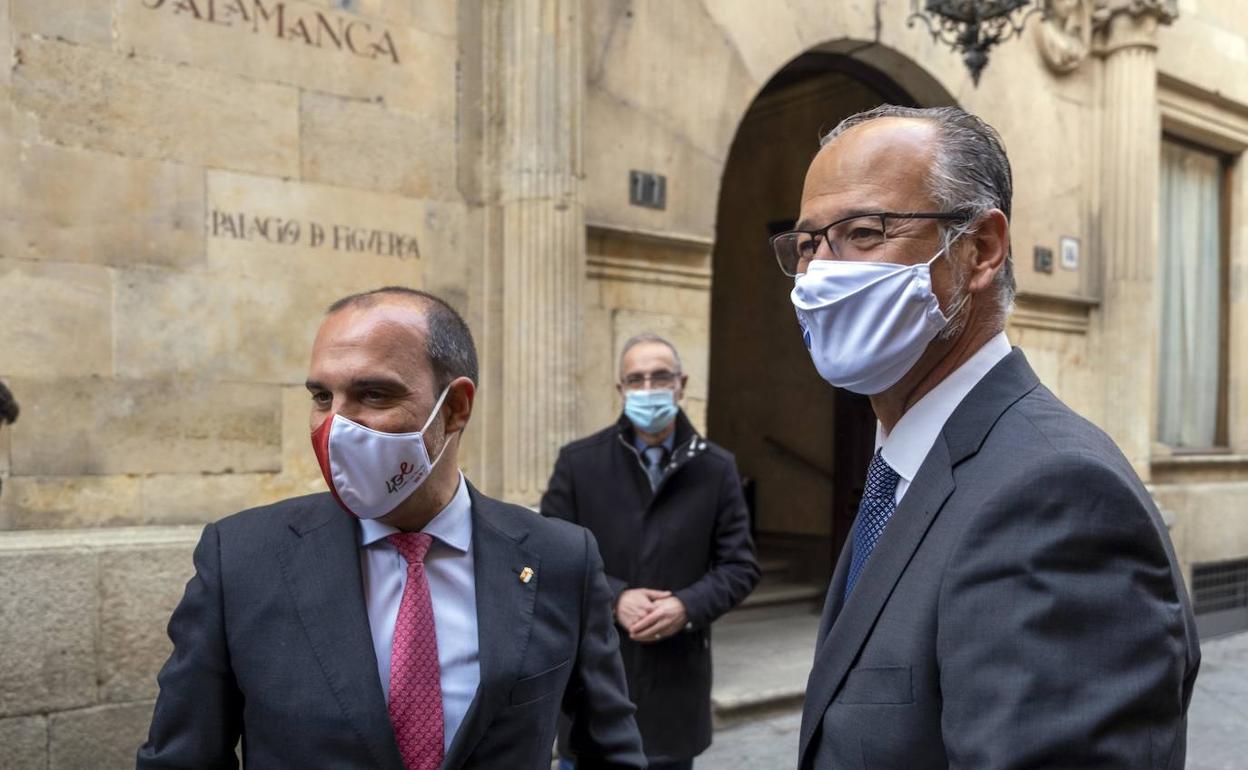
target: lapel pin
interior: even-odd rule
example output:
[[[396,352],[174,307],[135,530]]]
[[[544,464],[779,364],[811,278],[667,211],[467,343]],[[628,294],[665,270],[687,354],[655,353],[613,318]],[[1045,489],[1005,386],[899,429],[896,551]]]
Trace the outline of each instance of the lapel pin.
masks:
[[[519,573],[519,579],[523,584],[528,584],[534,575],[534,570],[530,567],[525,566]]]

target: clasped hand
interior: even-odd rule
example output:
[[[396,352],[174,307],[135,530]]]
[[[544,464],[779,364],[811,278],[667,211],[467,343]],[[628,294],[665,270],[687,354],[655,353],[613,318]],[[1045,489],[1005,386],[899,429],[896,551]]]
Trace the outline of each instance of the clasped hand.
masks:
[[[618,599],[615,612],[617,623],[628,632],[631,640],[642,643],[651,643],[670,636],[683,628],[688,621],[684,603],[670,592],[644,588],[623,590]]]

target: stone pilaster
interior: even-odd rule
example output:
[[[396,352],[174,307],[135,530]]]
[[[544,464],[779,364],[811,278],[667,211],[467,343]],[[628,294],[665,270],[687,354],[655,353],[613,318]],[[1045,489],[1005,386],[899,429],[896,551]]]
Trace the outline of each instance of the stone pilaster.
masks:
[[[584,83],[581,0],[508,0],[497,7],[499,78],[495,92],[503,122],[495,131],[498,242],[486,247],[500,249],[503,290],[502,455],[502,491],[507,500],[534,505],[546,485],[560,445],[575,437],[577,422],[578,343],[585,254],[581,137]]]
[[[1175,18],[1174,4],[1165,0],[1102,0],[1096,10],[1098,53],[1104,60],[1101,160],[1101,249],[1103,272],[1103,293],[1101,341],[1105,367],[1105,427],[1143,479],[1147,480],[1155,420],[1156,354],[1157,318],[1153,282],[1157,260],[1160,135],[1156,67],[1157,27]]]

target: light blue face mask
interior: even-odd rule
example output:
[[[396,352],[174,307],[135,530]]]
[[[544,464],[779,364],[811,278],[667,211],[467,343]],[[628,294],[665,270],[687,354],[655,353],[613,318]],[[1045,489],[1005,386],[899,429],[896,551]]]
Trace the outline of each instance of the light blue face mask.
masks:
[[[678,410],[674,391],[665,389],[631,390],[625,392],[625,403],[624,410],[627,417],[639,431],[649,434],[657,434],[669,426],[674,420]]]

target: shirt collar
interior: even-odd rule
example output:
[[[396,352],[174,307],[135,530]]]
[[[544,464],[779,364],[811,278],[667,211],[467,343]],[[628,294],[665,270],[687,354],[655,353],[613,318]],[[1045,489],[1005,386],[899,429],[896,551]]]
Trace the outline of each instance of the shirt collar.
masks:
[[[674,451],[676,431],[672,431],[658,446],[664,447],[668,456]],[[651,445],[647,444],[641,437],[634,433],[633,439],[634,445],[639,454],[644,454],[645,450]]]
[[[431,535],[436,539],[461,552],[467,552],[470,546],[472,533],[471,510],[471,500],[463,474],[460,471],[457,490],[450,501],[421,531]],[[367,547],[389,536],[400,531],[395,527],[370,519],[360,519],[360,547]]]
[[[948,419],[973,388],[996,364],[1012,351],[1005,333],[1001,332],[985,344],[965,362],[906,411],[890,433],[877,423],[876,447],[890,467],[908,483],[912,481]]]

